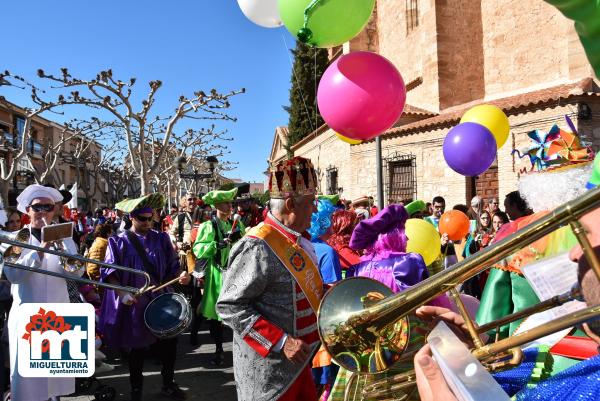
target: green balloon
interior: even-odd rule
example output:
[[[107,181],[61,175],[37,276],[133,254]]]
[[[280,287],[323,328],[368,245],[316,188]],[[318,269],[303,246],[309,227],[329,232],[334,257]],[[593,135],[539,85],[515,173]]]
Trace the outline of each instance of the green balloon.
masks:
[[[301,41],[316,47],[326,48],[340,45],[350,40],[363,30],[373,11],[376,0],[278,0],[279,10],[282,21],[288,30]]]

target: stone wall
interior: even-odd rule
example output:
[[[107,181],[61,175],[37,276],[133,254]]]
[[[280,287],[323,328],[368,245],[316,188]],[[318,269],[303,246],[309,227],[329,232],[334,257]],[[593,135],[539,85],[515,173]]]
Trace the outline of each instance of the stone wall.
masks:
[[[394,63],[407,83],[419,77],[423,78],[423,83],[407,94],[407,103],[428,110],[437,112],[440,108],[438,82],[438,52],[436,26],[435,0],[419,0],[419,26],[407,34],[406,23],[406,1],[377,0],[377,21],[379,53]]]
[[[557,9],[541,0],[481,0],[481,6],[485,75],[485,92],[487,98],[500,97],[499,95],[517,92],[526,88],[548,87],[561,82],[571,81],[591,75],[591,70],[585,59],[582,46],[576,38],[572,22],[564,17]]]
[[[439,96],[441,109],[484,98],[484,68],[482,19],[480,2],[474,1],[452,0],[442,0],[436,2],[436,20],[438,39]]]

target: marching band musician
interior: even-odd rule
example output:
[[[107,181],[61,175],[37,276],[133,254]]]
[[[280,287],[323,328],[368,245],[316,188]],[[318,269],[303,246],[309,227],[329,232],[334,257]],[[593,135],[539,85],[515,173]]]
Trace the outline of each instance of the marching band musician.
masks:
[[[11,384],[11,400],[16,401],[40,401],[59,396],[71,394],[75,391],[75,379],[70,377],[50,378],[41,377],[31,378],[24,378],[17,372],[17,344],[19,335],[23,334],[17,325],[18,306],[24,303],[69,303],[66,279],[12,268],[7,266],[3,269],[7,277],[12,284],[13,307],[9,315],[8,323],[10,350]],[[53,248],[54,244],[42,241],[41,235],[42,227],[53,220],[55,209],[55,204],[64,200],[60,192],[55,189],[35,184],[27,187],[17,198],[18,210],[28,215],[30,219],[29,229],[30,233],[29,244],[39,246],[43,248]],[[39,268],[59,273],[67,273],[63,268],[59,256],[44,253],[33,250],[24,249],[16,263],[22,265]],[[66,252],[70,254],[77,254],[77,248],[71,237],[62,240]],[[72,275],[82,275],[84,270],[80,269]]]
[[[162,375],[163,385],[160,393],[175,399],[185,399],[186,395],[174,381],[174,368],[176,356],[177,338],[159,339],[147,328],[144,319],[145,308],[151,300],[157,297],[161,292],[152,293],[148,292],[137,297],[123,291],[107,289],[102,303],[99,327],[104,336],[105,343],[114,348],[130,348],[129,365],[131,391],[131,401],[142,401],[143,369],[144,360],[149,347],[153,345],[162,363]],[[110,238],[106,255],[105,262],[144,271],[150,275],[153,285],[157,286],[180,275],[179,283],[185,285],[189,282],[190,278],[186,271],[180,272],[180,264],[167,233],[160,233],[151,229],[154,209],[164,207],[164,198],[161,194],[155,193],[140,198],[122,201],[115,208],[129,213],[132,221],[131,229]],[[143,284],[143,277],[111,268],[102,268],[101,279],[106,282],[140,288]]]
[[[204,318],[208,319],[211,336],[215,342],[216,350],[211,363],[218,366],[223,363],[223,326],[220,318],[215,309],[215,305],[219,296],[223,282],[222,271],[226,268],[231,247],[245,233],[245,227],[241,221],[231,221],[232,203],[237,193],[237,188],[227,191],[212,190],[201,199],[207,204],[214,206],[216,210],[216,216],[200,225],[197,237],[193,247],[194,254],[205,265],[204,272],[204,292],[200,306],[200,312]]]
[[[584,359],[559,373],[555,374],[536,385],[529,385],[527,380],[521,381],[524,386],[512,399],[519,401],[534,400],[543,400],[566,401],[582,400],[587,401],[597,400],[600,393],[600,357],[596,351],[595,355]],[[437,362],[433,360],[430,348],[428,344],[416,354],[414,359],[418,389],[422,401],[456,401],[457,399],[448,385]],[[569,256],[571,260],[578,263],[578,282],[584,300],[588,306],[600,305],[600,283],[591,266],[580,246],[577,245],[570,250]],[[467,334],[465,323],[461,316],[447,309],[433,306],[424,306],[416,310],[417,316],[426,321],[434,323],[440,320],[455,326]],[[596,256],[600,258],[600,208],[583,216],[580,221],[586,229],[590,243]],[[600,325],[597,319],[580,325],[584,332],[595,346],[600,347]]]

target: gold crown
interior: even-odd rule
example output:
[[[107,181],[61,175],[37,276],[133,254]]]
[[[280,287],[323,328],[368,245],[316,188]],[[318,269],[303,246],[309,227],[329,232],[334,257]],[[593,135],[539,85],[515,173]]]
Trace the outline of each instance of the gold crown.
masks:
[[[269,189],[271,198],[286,198],[291,196],[306,195],[316,195],[317,181],[315,170],[310,160],[302,157],[294,157],[294,158],[280,162],[270,168]]]

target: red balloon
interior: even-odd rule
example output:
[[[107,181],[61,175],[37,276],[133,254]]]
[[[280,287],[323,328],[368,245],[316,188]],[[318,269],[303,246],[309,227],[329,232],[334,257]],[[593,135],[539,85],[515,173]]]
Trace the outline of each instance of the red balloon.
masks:
[[[456,210],[451,210],[444,213],[441,217],[439,223],[439,233],[448,235],[449,240],[456,241],[462,240],[467,234],[470,228],[470,222],[468,216],[463,212]]]

